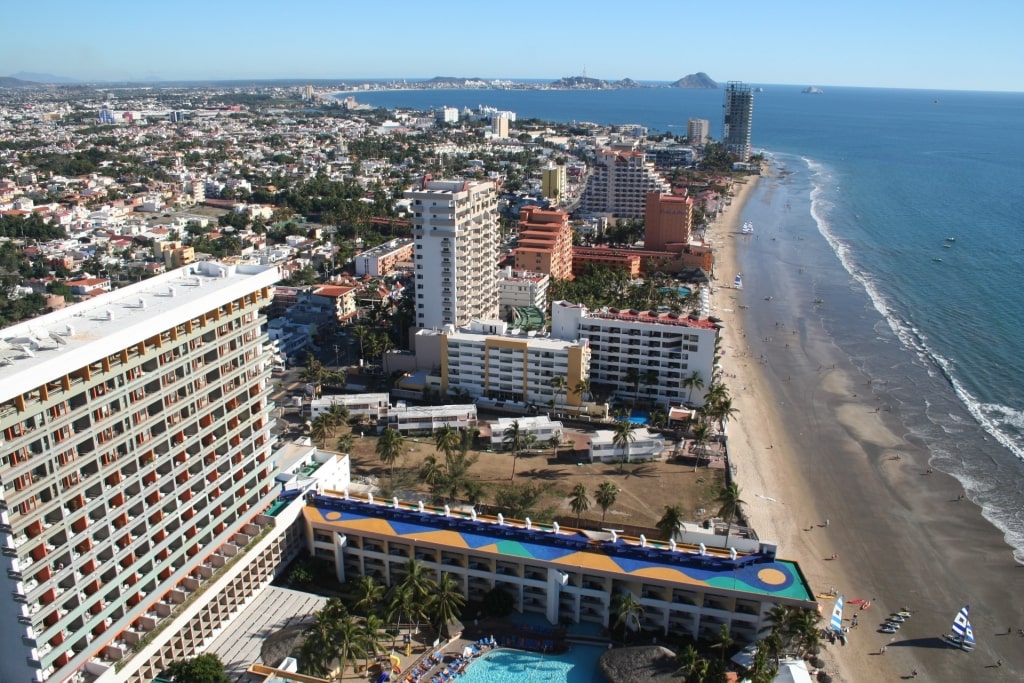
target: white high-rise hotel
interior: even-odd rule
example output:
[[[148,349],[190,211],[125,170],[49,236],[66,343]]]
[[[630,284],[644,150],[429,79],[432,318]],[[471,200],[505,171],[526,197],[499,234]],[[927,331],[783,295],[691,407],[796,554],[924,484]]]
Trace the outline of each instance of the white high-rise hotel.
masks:
[[[224,561],[226,555],[211,555],[255,531],[253,522],[275,495],[271,473],[270,369],[259,310],[267,305],[279,274],[275,267],[231,265],[208,262],[182,268],[0,331],[0,565],[0,638],[5,656],[0,659],[0,680],[10,683],[68,679],[120,656],[125,642],[136,642],[187,593],[192,577]],[[213,596],[219,604],[205,607],[198,623],[234,600],[230,594]],[[190,652],[191,644],[165,645],[168,656]],[[190,629],[175,627],[164,637],[181,640]],[[205,631],[187,636],[190,643],[201,642]]]
[[[424,180],[419,189],[407,191],[404,196],[412,201],[414,244],[416,315],[415,327],[420,328],[440,328],[449,324],[458,327],[468,326],[472,319],[491,320],[499,317],[497,260],[499,245],[496,186],[491,181],[440,181]]]

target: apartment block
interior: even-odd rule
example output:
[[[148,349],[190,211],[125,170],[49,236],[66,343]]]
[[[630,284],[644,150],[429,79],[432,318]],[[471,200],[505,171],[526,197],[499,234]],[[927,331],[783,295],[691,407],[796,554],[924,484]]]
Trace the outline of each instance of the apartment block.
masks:
[[[751,154],[751,134],[753,113],[754,95],[750,86],[739,82],[728,82],[724,95],[723,142],[728,152],[738,155],[741,162],[746,162]]]
[[[354,495],[310,495],[306,498],[305,521],[311,528],[309,553],[333,563],[338,578],[371,576],[388,586],[402,581],[408,561],[415,557],[436,581],[444,572],[456,580],[460,592],[470,600],[481,600],[490,590],[499,589],[511,596],[515,610],[545,619],[550,623],[590,623],[606,627],[613,625],[615,596],[629,592],[641,603],[641,628],[697,638],[713,638],[725,626],[738,642],[754,642],[770,623],[772,609],[780,604],[805,609],[817,609],[813,594],[797,563],[777,557],[777,546],[733,532],[726,547],[724,528],[691,533],[695,544],[624,536],[613,530],[585,532],[555,523],[542,524],[478,514],[475,510],[455,510],[399,501],[374,501]]]
[[[552,163],[542,169],[542,193],[545,198],[552,199],[557,201],[565,197],[567,185],[567,172],[565,166]]]
[[[412,263],[414,254],[413,239],[395,239],[359,254],[354,258],[356,275],[361,277],[367,275],[375,277],[383,277],[395,273],[400,264]]]
[[[466,326],[474,319],[494,319],[498,317],[497,266],[499,243],[496,188],[492,181],[433,181],[427,177],[417,189],[407,191],[404,196],[410,200],[413,212],[414,256],[416,284],[416,328],[439,328],[445,325]]]
[[[667,193],[671,190],[668,183],[656,170],[653,163],[648,161],[644,152],[634,149],[613,149],[604,148],[596,150],[594,166],[583,197],[581,209],[586,212],[611,214],[619,218],[643,218],[647,192],[655,190]]]
[[[691,144],[700,146],[706,144],[710,137],[710,120],[699,118],[689,118],[687,124],[687,141]]]
[[[479,404],[499,409],[515,408],[524,413],[529,405],[543,406],[570,407],[577,412],[587,409],[580,394],[574,389],[587,375],[590,362],[590,351],[586,343],[528,334],[509,334],[507,323],[497,320],[476,323],[464,330],[447,329],[440,331],[425,330],[418,333],[416,341],[418,363],[428,364],[427,349],[436,356],[435,373],[440,379],[440,389],[450,395],[462,394],[476,399]],[[555,376],[567,378],[566,391],[556,390],[550,383]]]
[[[515,269],[547,274],[556,279],[572,279],[572,230],[569,224],[569,215],[565,212],[541,209],[534,206],[521,208],[518,228],[517,245],[515,252]]]
[[[550,276],[542,273],[523,271],[515,271],[508,267],[499,274],[499,305],[505,320],[511,321],[515,309],[531,307],[544,311],[547,307],[547,293],[550,282]]]
[[[577,340],[588,343],[591,352],[590,377],[591,388],[606,387],[621,400],[666,408],[687,403],[702,404],[705,392],[712,378],[716,360],[715,343],[719,330],[717,325],[705,319],[695,319],[682,315],[652,311],[623,310],[611,308],[591,312],[581,305],[561,301],[552,303],[551,330],[554,337]],[[706,384],[703,390],[691,390],[682,383],[694,373]]]
[[[192,572],[239,539],[259,533],[257,515],[272,500],[270,362],[260,309],[269,304],[277,268],[204,262],[167,273],[0,331],[0,481],[0,538],[3,590],[0,599],[0,633],[7,656],[0,660],[0,679],[7,681],[63,680],[101,671],[125,655],[124,643],[144,637],[191,590],[185,583]]]
[[[645,250],[663,251],[668,250],[679,251],[689,243],[693,224],[693,212],[694,202],[691,197],[663,193],[659,191],[647,192],[644,215],[645,225],[645,237],[644,246]]]

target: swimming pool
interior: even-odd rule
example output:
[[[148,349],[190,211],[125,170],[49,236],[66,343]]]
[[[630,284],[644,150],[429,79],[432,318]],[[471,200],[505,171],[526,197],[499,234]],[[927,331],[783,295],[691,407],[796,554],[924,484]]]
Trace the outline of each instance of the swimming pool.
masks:
[[[597,663],[605,648],[593,646],[573,645],[568,652],[558,655],[550,655],[514,650],[501,649],[485,653],[467,667],[466,672],[457,679],[458,683],[598,683],[604,680]]]
[[[649,421],[649,412],[645,410],[633,410],[627,419],[634,425],[647,425]]]

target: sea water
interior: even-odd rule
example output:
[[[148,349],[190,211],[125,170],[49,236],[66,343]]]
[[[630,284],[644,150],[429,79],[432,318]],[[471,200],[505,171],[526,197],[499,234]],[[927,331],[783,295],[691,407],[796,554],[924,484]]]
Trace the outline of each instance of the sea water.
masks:
[[[799,87],[766,85],[755,95],[752,143],[767,153],[778,176],[773,191],[786,194],[789,211],[761,214],[756,202],[749,203],[742,218],[763,226],[773,222],[802,240],[801,263],[775,263],[776,268],[807,268],[807,297],[824,302],[826,328],[869,378],[907,428],[907,438],[929,449],[934,467],[956,476],[1024,561],[1024,295],[1024,106],[1024,94],[851,88],[826,88],[822,95],[802,94]],[[418,108],[491,106],[515,111],[518,117],[564,122],[637,123],[656,131],[684,135],[688,117],[709,119],[714,137],[721,134],[722,91],[650,88],[612,91],[521,91],[441,90],[358,93],[357,100],[378,106]],[[745,290],[767,285],[752,280],[740,254]]]

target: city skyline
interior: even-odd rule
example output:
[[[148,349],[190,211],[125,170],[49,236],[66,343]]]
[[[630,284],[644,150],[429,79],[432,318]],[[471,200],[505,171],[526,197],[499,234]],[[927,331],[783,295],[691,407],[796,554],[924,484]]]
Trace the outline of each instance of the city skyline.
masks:
[[[982,12],[960,0],[936,4],[864,2],[855,7],[808,5],[794,1],[744,5],[726,32],[713,17],[696,14],[693,8],[659,0],[645,5],[643,14],[627,17],[612,3],[552,5],[530,1],[511,7],[455,1],[442,13],[429,4],[401,3],[384,13],[375,6],[337,5],[319,0],[296,0],[282,13],[279,5],[265,1],[209,4],[183,0],[171,12],[164,6],[113,1],[87,9],[59,0],[49,4],[45,22],[28,4],[7,7],[8,23],[19,30],[9,32],[0,48],[0,75],[43,73],[85,81],[179,81],[259,79],[427,79],[438,76],[520,79],[551,79],[584,73],[604,80],[671,81],[701,70],[722,84],[733,79],[755,84],[790,84],[966,90],[1024,91],[1024,77],[1016,67],[1024,56],[1015,34],[1024,6],[998,0]],[[543,49],[523,50],[525,33],[544,35]],[[643,40],[620,43],[624,33]],[[632,19],[632,29],[622,29],[624,19]]]

